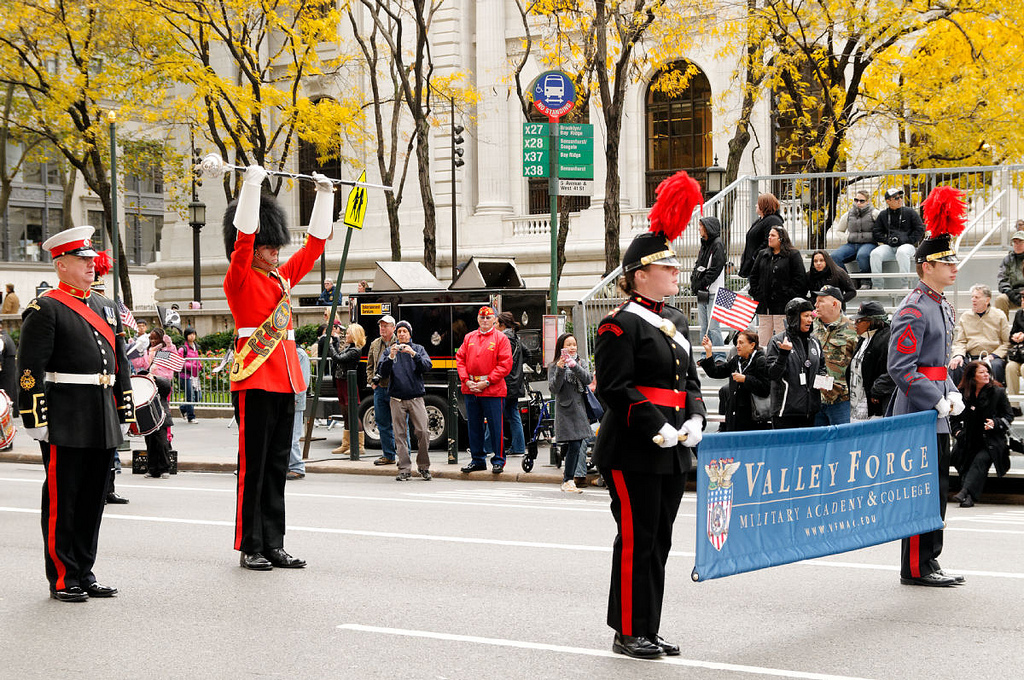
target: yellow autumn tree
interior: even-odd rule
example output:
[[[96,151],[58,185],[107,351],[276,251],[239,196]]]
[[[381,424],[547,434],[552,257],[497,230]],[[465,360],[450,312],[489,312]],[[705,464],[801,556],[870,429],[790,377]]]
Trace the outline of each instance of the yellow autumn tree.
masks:
[[[359,104],[336,96],[311,98],[311,84],[320,91],[348,92],[346,66],[353,59],[349,53],[335,49],[321,51],[321,47],[338,43],[339,12],[326,0],[142,0],[156,17],[157,24],[174,44],[174,48],[153,57],[154,68],[182,87],[165,114],[190,126],[195,133],[197,146],[218,151],[225,160],[241,165],[259,164],[273,171],[292,171],[299,138],[315,145],[320,159],[341,158],[343,137],[361,134]],[[222,179],[225,197],[230,200],[237,190],[237,178],[229,174]],[[271,176],[272,192],[277,193],[286,179],[279,175]]]
[[[148,56],[166,50],[168,45],[146,8],[133,0],[125,0],[113,8],[96,0],[36,2],[29,0],[9,0],[0,16],[0,81],[11,87],[22,113],[16,121],[21,134],[44,140],[49,147],[58,150],[102,202],[108,236],[113,239],[111,197],[108,112],[117,111],[121,120],[140,120],[149,111],[160,108],[168,82],[150,67]],[[119,268],[125,303],[131,306],[132,298],[126,258],[122,250]],[[144,130],[123,129],[126,138],[147,136]]]

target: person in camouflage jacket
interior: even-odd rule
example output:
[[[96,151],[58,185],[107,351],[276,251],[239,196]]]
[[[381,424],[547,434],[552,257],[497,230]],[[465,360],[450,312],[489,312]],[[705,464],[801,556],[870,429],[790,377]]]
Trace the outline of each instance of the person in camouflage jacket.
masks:
[[[846,424],[850,422],[850,396],[847,378],[847,370],[852,358],[858,339],[853,322],[842,313],[843,294],[835,286],[826,286],[816,293],[815,308],[818,314],[813,327],[814,335],[821,345],[824,375],[832,380],[831,388],[821,388],[821,407],[815,417],[815,426]]]

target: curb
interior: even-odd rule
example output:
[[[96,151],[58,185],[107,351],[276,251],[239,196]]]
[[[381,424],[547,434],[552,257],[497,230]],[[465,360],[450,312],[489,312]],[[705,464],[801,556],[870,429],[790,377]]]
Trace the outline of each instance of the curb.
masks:
[[[458,479],[482,482],[510,482],[562,484],[562,472],[540,472],[506,471],[500,474],[495,474],[485,471],[474,473],[462,473],[457,465],[451,465],[452,470],[448,470],[449,464],[443,464],[443,467],[431,467],[432,476],[436,479]],[[395,477],[398,466],[373,466],[371,457],[360,461],[320,459],[306,461],[306,473],[331,474],[342,474]],[[237,467],[234,463],[207,461],[179,461],[177,468],[181,471],[215,473],[233,473]],[[42,454],[35,454],[9,451],[0,453],[0,462],[42,465]],[[122,468],[128,477],[132,476],[129,465]],[[592,474],[587,477],[592,481],[598,475]]]

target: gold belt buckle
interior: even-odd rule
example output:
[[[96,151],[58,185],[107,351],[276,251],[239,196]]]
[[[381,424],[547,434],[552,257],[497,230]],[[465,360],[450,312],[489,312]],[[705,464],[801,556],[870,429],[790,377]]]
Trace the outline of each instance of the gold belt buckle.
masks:
[[[98,376],[99,380],[99,385],[106,387],[112,387],[114,383],[115,375],[109,374],[102,374]]]

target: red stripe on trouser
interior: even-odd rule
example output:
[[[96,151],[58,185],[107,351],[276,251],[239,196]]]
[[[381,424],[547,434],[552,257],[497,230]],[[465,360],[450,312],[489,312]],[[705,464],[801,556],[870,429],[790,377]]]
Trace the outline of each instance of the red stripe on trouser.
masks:
[[[237,487],[236,516],[236,528],[234,544],[234,550],[241,550],[243,528],[243,517],[242,513],[245,481],[246,461],[246,452],[245,448],[246,436],[246,409],[245,405],[246,399],[246,391],[242,389],[239,393],[238,425],[239,432],[238,474]]]
[[[621,470],[612,470],[612,479],[621,503],[620,516],[620,528],[622,543],[620,571],[620,596],[622,620],[621,625],[621,633],[628,636],[632,636],[632,568],[634,548],[634,542],[631,507],[628,493]]]
[[[921,578],[920,561],[920,535],[914,535],[909,538],[909,564],[911,577],[916,578]]]
[[[56,446],[51,444],[49,466],[47,473],[47,485],[49,505],[48,512],[47,541],[47,550],[57,572],[56,591],[65,589],[65,583],[66,567],[57,555],[56,546],[56,529],[58,510],[58,502],[56,472],[57,450]]]

